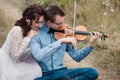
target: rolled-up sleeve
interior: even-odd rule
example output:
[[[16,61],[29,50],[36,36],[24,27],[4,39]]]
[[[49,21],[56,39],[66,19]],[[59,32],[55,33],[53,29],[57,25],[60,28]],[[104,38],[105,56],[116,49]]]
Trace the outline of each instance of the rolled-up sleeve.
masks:
[[[79,50],[76,48],[72,48],[72,46],[70,45],[67,46],[67,51],[72,58],[76,61],[79,62],[87,56],[93,49],[93,47],[90,47],[86,46],[80,50]]]

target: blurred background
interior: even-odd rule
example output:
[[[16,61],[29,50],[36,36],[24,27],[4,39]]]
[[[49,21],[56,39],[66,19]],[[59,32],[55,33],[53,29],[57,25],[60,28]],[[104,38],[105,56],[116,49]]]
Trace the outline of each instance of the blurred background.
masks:
[[[102,40],[98,40],[94,45],[94,50],[90,55],[80,62],[78,63],[74,62],[66,53],[64,60],[64,64],[69,68],[82,67],[93,67],[97,69],[99,73],[99,77],[98,80],[120,80],[120,21],[120,0],[76,0],[77,2],[76,9],[76,26],[79,25],[83,25],[87,27],[88,31],[92,32],[93,31],[102,31],[108,34],[109,36],[110,37],[103,41]],[[56,3],[58,5],[63,9],[66,14],[65,21],[65,23],[72,27],[73,23],[73,18],[74,4],[74,0],[0,0],[0,47],[2,46],[5,40],[8,33],[13,26],[16,21],[17,20],[21,18],[22,11],[29,5],[35,3],[37,3],[41,5],[45,8],[50,4],[52,3]],[[80,50],[83,46],[85,46],[88,40],[87,38],[85,41],[79,41],[77,45],[77,46]]]

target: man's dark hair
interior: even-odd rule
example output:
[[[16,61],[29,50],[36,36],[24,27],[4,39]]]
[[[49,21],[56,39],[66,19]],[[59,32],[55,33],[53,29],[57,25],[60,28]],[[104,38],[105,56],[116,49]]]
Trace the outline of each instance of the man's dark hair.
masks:
[[[54,4],[52,4],[48,6],[45,11],[46,13],[46,14],[45,18],[47,22],[48,20],[52,22],[56,21],[55,20],[55,16],[58,15],[63,16],[61,17],[65,16],[65,14],[62,9],[58,6]]]

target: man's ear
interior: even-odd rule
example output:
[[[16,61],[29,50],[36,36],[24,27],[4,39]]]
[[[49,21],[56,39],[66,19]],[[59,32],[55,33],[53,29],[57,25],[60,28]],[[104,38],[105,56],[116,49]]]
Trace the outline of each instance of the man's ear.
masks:
[[[52,22],[48,20],[46,23],[49,24]]]
[[[46,20],[46,25],[48,25],[48,27],[51,23],[52,22],[48,20],[47,22]]]

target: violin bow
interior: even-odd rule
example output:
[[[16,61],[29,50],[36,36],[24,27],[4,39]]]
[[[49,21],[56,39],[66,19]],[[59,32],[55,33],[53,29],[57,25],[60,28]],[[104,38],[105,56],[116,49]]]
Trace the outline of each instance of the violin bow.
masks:
[[[75,35],[75,28],[76,24],[75,26],[76,20],[76,0],[74,0],[74,10],[73,23],[73,38]]]

